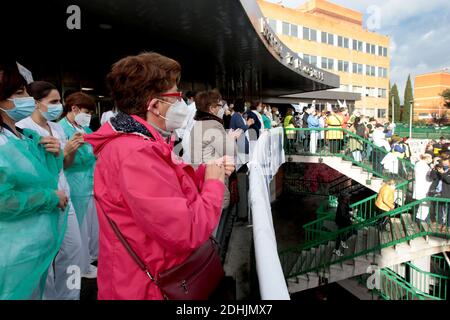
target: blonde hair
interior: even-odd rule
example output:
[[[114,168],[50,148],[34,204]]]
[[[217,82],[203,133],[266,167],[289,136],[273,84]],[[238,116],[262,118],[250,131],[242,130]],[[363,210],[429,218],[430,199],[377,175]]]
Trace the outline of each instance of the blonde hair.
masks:
[[[385,184],[393,186],[392,185],[396,186],[394,185],[396,185],[396,181],[394,179],[390,179],[386,181]]]

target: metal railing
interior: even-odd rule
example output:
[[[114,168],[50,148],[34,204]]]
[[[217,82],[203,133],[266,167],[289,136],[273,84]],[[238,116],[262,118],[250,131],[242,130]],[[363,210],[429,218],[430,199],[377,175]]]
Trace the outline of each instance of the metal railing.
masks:
[[[380,287],[372,290],[385,300],[447,300],[448,283],[450,278],[448,274],[448,265],[444,258],[434,254],[431,258],[431,272],[421,270],[410,262],[404,264],[410,269],[410,273],[413,273],[413,279],[408,280],[398,274],[389,268],[384,268],[380,270]]]
[[[335,209],[333,212],[327,211],[326,214],[313,221],[306,224],[303,227],[305,231],[305,243],[317,241],[327,236],[331,233],[329,230],[324,230],[324,221],[335,220]],[[378,195],[376,194],[365,199],[350,205],[350,209],[353,213],[356,223],[361,223],[368,219],[372,218],[376,216],[375,206],[375,202]],[[398,202],[404,204],[408,195],[408,189],[410,185],[410,181],[406,181],[397,185],[396,192],[396,198]],[[325,202],[318,209],[324,211]]]
[[[394,157],[389,162],[387,157],[391,152],[382,147],[376,146],[374,142],[363,138],[345,129],[339,128],[285,128],[285,151],[287,155],[305,155],[326,157],[327,156],[335,156],[351,162],[355,165],[362,168],[366,171],[371,173],[375,176],[384,179],[397,178],[407,180],[412,179],[414,166],[410,161],[403,159]],[[386,157],[386,168],[382,165]]]
[[[308,243],[290,248],[279,253],[281,262],[286,278],[290,278],[311,272],[321,270],[332,264],[340,263],[353,258],[378,251],[384,248],[390,247],[419,237],[430,236],[444,237],[450,240],[450,228],[438,223],[431,222],[431,220],[420,222],[416,221],[415,217],[417,213],[423,213],[423,210],[427,210],[430,214],[434,213],[438,221],[442,221],[444,216],[448,217],[450,213],[450,199],[438,198],[427,198],[422,200],[418,200],[391,211],[385,213],[368,219],[360,223],[336,231],[321,235],[320,239],[312,241]],[[349,238],[358,234],[358,231],[365,230],[370,227],[380,226],[384,222],[394,218],[400,219],[401,223],[390,224],[390,230],[384,234],[387,236],[379,236],[380,240],[378,244],[372,247],[366,248],[362,248],[353,252],[345,253],[341,256],[331,261],[319,261],[310,265],[306,268],[302,268],[303,264],[300,260],[308,258],[302,255],[303,251],[314,249],[322,245],[326,245],[331,241],[335,241],[340,237]],[[403,217],[403,214],[411,214],[409,221]]]

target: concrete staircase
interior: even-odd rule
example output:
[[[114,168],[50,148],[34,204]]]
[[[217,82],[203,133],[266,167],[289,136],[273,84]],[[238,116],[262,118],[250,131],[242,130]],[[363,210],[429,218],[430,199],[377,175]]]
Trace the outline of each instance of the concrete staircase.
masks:
[[[317,287],[321,285],[340,281],[370,272],[369,266],[375,265],[379,268],[387,267],[414,260],[423,257],[450,250],[450,240],[436,237],[417,237],[408,241],[400,241],[406,237],[419,233],[419,227],[416,222],[413,222],[409,213],[405,213],[397,218],[390,218],[386,230],[381,232],[375,227],[369,227],[360,230],[346,241],[348,249],[341,249],[345,257],[350,258],[342,262],[337,262],[338,259],[343,260],[332,253],[335,246],[335,241],[331,241],[326,244],[307,250],[302,251],[299,257],[290,270],[285,270],[285,274],[290,274],[294,270],[299,276],[288,278],[287,281],[289,292],[293,293]],[[430,227],[426,223],[422,223],[424,230]],[[396,241],[400,242],[394,245],[388,245]]]
[[[287,160],[291,162],[308,163],[323,163],[327,165],[337,171],[343,174],[375,192],[379,192],[379,190],[383,184],[383,180],[375,176],[371,173],[365,170],[361,167],[355,165],[350,161],[344,160],[343,158],[334,156],[325,156],[323,157],[319,156],[297,155],[289,155]]]

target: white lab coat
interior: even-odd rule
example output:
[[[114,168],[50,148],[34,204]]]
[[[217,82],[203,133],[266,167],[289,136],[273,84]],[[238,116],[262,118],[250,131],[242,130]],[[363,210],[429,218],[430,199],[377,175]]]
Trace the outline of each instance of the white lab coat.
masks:
[[[420,160],[415,164],[414,173],[414,179],[415,177],[414,186],[413,199],[420,200],[426,198],[430,187],[432,183],[430,178],[431,169],[425,160]]]
[[[398,174],[399,164],[398,158],[392,153],[388,153],[383,159],[381,163],[387,171],[388,171],[393,174]]]
[[[426,198],[430,187],[432,183],[430,176],[431,170],[428,164],[424,160],[420,160],[415,164],[414,173],[414,179],[415,177],[414,186],[413,199],[420,200]],[[430,203],[424,202],[419,205],[416,215],[418,219],[425,221],[428,217],[430,209]]]

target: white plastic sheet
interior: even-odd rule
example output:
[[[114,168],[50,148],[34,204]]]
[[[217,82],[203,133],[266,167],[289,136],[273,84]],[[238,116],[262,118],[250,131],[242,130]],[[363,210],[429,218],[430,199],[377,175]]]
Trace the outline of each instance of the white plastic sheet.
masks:
[[[280,262],[277,249],[277,245],[271,210],[269,185],[279,168],[285,161],[285,156],[283,146],[283,128],[275,128],[262,133],[253,150],[252,157],[252,161],[248,163],[250,184],[249,191],[249,197],[252,213],[254,242],[255,246],[256,263],[256,267],[258,275],[261,298],[264,300],[290,300],[290,298]]]

